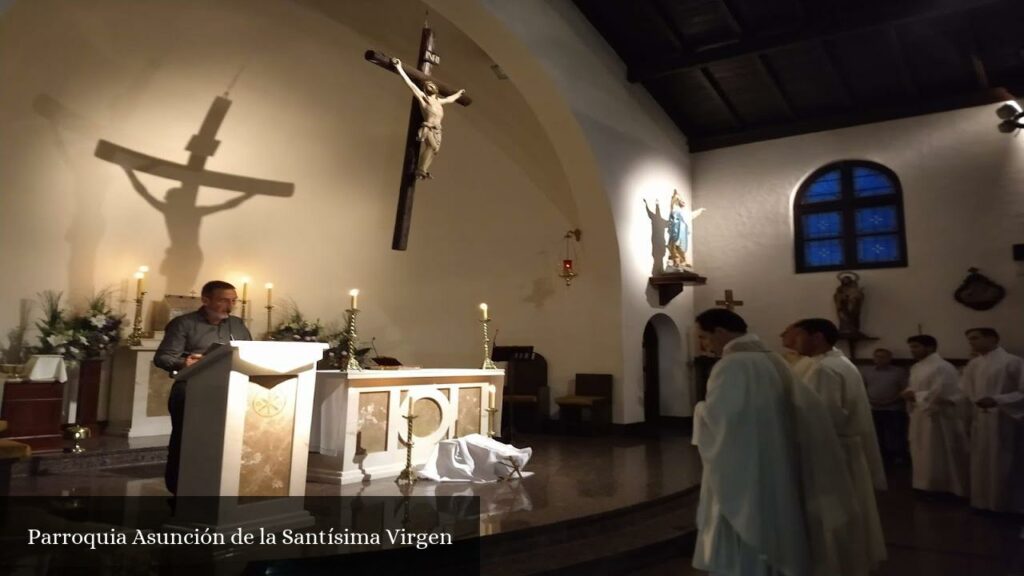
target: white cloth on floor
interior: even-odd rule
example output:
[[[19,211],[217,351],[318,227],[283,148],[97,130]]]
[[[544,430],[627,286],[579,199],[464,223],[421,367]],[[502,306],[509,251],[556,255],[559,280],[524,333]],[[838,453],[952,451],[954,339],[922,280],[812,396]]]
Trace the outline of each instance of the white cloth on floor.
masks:
[[[435,447],[430,458],[418,473],[419,477],[439,482],[493,482],[513,474],[512,460],[516,464],[524,477],[531,474],[523,471],[532,455],[532,448],[521,449],[497,441],[479,434],[472,434],[463,437],[439,442]]]

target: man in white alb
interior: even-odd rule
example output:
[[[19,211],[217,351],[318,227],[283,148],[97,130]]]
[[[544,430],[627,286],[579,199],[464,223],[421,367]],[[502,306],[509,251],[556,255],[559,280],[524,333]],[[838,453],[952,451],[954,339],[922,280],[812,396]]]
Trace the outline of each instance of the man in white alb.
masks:
[[[911,367],[909,387],[903,394],[910,412],[909,436],[912,462],[912,485],[914,489],[930,492],[953,494],[965,498],[968,493],[968,441],[963,407],[967,399],[957,386],[959,374],[954,366],[937,353],[938,341],[930,335],[916,335],[907,339],[911,355],[917,362]]]
[[[960,384],[962,390],[974,404],[971,427],[970,466],[970,504],[972,508],[1000,512],[1024,512],[1024,465],[1022,461],[1024,426],[1024,359],[1009,353],[1000,346],[999,334],[993,328],[974,328],[965,332],[971,349],[978,354],[965,368]]]
[[[745,575],[833,576],[838,573],[837,541],[847,530],[848,521],[840,503],[853,498],[838,442],[821,401],[810,389],[798,383],[782,357],[768,350],[756,336],[747,333],[746,322],[731,310],[713,308],[697,316],[698,334],[706,348],[722,356],[710,375],[706,400],[695,407],[693,443],[698,446],[704,467],[697,521],[698,533],[693,566],[716,574]]]
[[[881,524],[878,514],[874,490],[886,490],[887,482],[877,439],[872,420],[870,405],[861,374],[855,365],[835,347],[839,335],[837,327],[829,319],[811,318],[794,323],[797,351],[813,360],[813,364],[803,377],[805,383],[817,392],[826,405],[842,447],[855,498],[848,503],[847,512],[854,524],[848,536],[842,543],[843,575],[865,575],[887,557]]]

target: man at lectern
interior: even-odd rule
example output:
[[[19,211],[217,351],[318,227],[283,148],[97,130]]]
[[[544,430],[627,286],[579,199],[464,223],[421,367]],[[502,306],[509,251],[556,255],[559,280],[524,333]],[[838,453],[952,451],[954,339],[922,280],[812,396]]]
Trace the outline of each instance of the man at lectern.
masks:
[[[169,372],[173,377],[175,373],[199,361],[206,350],[216,344],[227,344],[234,340],[252,340],[251,334],[240,317],[230,316],[237,299],[237,294],[234,286],[224,281],[214,280],[205,284],[201,291],[202,305],[197,311],[182,315],[170,321],[165,329],[165,335],[155,355],[154,362],[156,366]],[[178,474],[186,394],[186,382],[174,381],[168,401],[168,410],[171,416],[172,430],[168,448],[168,457],[165,472],[166,488],[173,494],[177,493]]]

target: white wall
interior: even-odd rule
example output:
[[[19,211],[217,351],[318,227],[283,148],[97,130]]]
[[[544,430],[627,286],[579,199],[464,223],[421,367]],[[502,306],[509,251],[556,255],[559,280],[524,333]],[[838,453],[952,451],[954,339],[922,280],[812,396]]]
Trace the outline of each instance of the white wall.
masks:
[[[709,284],[698,292],[697,309],[709,308],[727,287],[746,303],[738,310],[769,343],[778,345],[777,334],[793,319],[810,316],[835,317],[831,298],[837,283],[834,273],[794,274],[791,200],[798,186],[809,173],[830,161],[865,158],[893,169],[903,185],[909,260],[908,268],[859,271],[866,298],[861,319],[864,332],[881,338],[877,345],[893,348],[899,356],[907,356],[905,337],[916,333],[918,323],[940,340],[940,351],[947,356],[963,358],[969,354],[962,330],[985,324],[999,329],[1008,348],[1024,353],[1024,295],[1021,290],[1024,269],[1011,258],[1011,244],[1024,242],[1024,138],[997,133],[993,105],[775,140],[693,154],[696,204],[709,208],[695,225],[695,238]],[[991,311],[979,312],[961,306],[951,296],[972,265],[1008,289],[1006,299]],[[873,346],[863,344],[864,356]]]
[[[620,262],[621,300],[604,304],[621,310],[620,334],[606,336],[621,342],[621,372],[616,372],[615,422],[628,423],[643,420],[642,337],[647,321],[655,314],[662,311],[679,324],[679,332],[689,334],[693,314],[692,293],[689,288],[663,308],[657,305],[657,297],[647,284],[652,271],[651,226],[642,201],[645,197],[651,204],[660,198],[664,214],[674,188],[690,203],[690,170],[686,141],[642,86],[627,84],[625,65],[571,3],[536,0],[434,0],[430,4],[465,30],[514,78],[531,78],[520,87],[535,110],[549,109],[550,99],[545,91],[551,80],[571,112],[575,126],[565,126],[555,117],[541,117],[545,125],[560,131],[552,139],[567,137],[563,129],[579,130],[601,174],[598,184],[610,203],[618,245],[616,253],[607,253],[614,245],[587,246],[587,260],[592,267],[597,259]],[[691,412],[689,370],[675,370],[673,380],[661,384],[680,402],[663,402],[669,416],[688,416]],[[520,58],[523,46],[542,68],[541,74],[534,69],[535,63]],[[480,10],[481,4],[506,30],[494,26]],[[689,351],[681,350],[675,357],[686,358]],[[583,243],[588,244],[586,228]]]
[[[411,95],[398,77],[364,61],[363,52],[371,47],[410,61],[416,54],[426,5],[412,0],[348,0],[341,2],[271,0],[235,1],[168,0],[142,3],[102,0],[90,3],[20,1],[0,16],[0,192],[0,335],[18,323],[18,301],[45,289],[63,290],[76,302],[101,287],[119,287],[141,263],[153,267],[148,297],[159,300],[168,290],[157,269],[169,241],[162,215],[136,195],[122,169],[92,156],[100,137],[155,156],[181,161],[212,100],[243,69],[230,94],[233,104],[219,132],[220,148],[206,166],[211,170],[295,182],[293,198],[256,197],[234,209],[207,216],[199,234],[205,258],[195,288],[207,279],[253,277],[256,332],[263,331],[264,282],[274,281],[277,304],[292,298],[308,317],[340,322],[350,287],[361,288],[360,335],[367,340],[376,335],[378,352],[426,367],[476,367],[482,362],[478,302],[489,302],[499,344],[532,344],[549,359],[551,380],[562,394],[574,372],[621,372],[618,266],[584,262],[584,276],[569,290],[557,279],[566,229],[579,226],[593,246],[616,245],[607,201],[593,188],[583,208],[563,158],[513,81],[498,80],[490,69],[492,59],[437,11],[430,16],[443,62],[436,73],[456,86],[466,86],[477,101],[469,108],[448,107],[443,147],[433,167],[435,179],[418,185],[408,252],[391,251],[390,244]],[[200,205],[210,205],[233,197],[229,193],[200,190]],[[143,174],[143,181],[161,201],[169,183]],[[60,114],[40,115],[39,98],[59,104]]]

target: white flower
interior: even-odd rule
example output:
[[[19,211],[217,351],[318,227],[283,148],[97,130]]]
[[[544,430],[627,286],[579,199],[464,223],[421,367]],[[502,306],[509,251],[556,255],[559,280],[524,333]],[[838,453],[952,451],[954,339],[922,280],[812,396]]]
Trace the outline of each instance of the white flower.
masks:
[[[46,340],[51,346],[58,347],[62,345],[67,342],[67,339],[64,335],[54,334],[47,337]]]
[[[98,328],[102,327],[106,324],[107,320],[106,316],[102,315],[95,315],[90,318],[90,323],[94,326]]]

